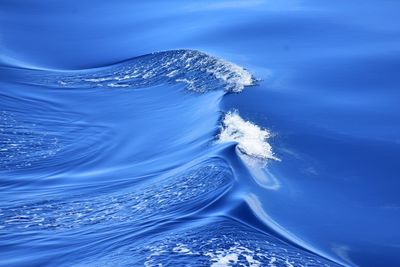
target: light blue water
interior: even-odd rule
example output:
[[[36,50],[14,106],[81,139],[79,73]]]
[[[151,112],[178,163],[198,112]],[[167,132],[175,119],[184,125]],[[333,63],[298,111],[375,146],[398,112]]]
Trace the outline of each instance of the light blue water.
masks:
[[[149,1],[145,2],[71,1],[66,2],[5,0],[0,2],[0,266],[193,266],[400,266],[400,207],[399,186],[400,132],[399,81],[400,55],[399,3],[395,1],[308,1]]]

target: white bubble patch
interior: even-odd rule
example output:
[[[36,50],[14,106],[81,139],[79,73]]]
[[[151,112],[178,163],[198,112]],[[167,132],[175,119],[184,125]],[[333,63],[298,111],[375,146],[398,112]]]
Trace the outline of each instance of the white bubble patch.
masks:
[[[269,131],[241,118],[237,112],[228,112],[225,116],[222,122],[221,131],[218,137],[218,141],[222,143],[231,142],[237,142],[237,149],[242,153],[248,155],[248,156],[265,160],[269,159],[280,160],[274,156],[271,145],[267,142],[271,135]]]

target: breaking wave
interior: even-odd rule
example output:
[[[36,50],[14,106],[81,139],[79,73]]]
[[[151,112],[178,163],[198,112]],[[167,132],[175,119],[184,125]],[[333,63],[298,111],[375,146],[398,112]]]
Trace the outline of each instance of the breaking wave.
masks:
[[[269,131],[261,128],[250,121],[246,121],[239,116],[238,112],[228,112],[225,116],[222,121],[221,131],[218,137],[219,142],[223,143],[226,142],[236,142],[238,150],[243,153],[251,157],[262,159],[269,159],[278,160],[278,158],[274,156],[271,145],[267,142],[271,135]]]
[[[255,181],[266,175],[264,165],[249,171],[234,151],[257,160],[277,160],[270,143],[271,132],[239,116],[239,111],[228,112],[221,118],[220,100],[228,92],[238,93],[254,84],[255,78],[244,68],[201,52],[189,50],[176,50],[149,54],[103,68],[74,71],[36,70],[2,68],[2,73],[9,74],[7,82],[2,82],[2,97],[9,100],[1,102],[0,161],[3,167],[0,172],[5,178],[1,181],[7,190],[2,196],[0,211],[0,234],[4,237],[1,245],[7,249],[0,257],[9,266],[21,266],[33,262],[37,265],[67,266],[124,266],[141,265],[150,266],[191,264],[195,266],[268,266],[336,266],[334,262],[323,257],[277,232],[265,222],[257,219],[264,211],[247,204],[248,197],[264,191],[267,187],[264,182],[251,183],[249,177],[256,173]],[[32,244],[48,256],[39,258],[31,250]],[[242,180],[248,180],[247,186],[241,186]],[[202,94],[187,94],[188,90]]]
[[[40,71],[31,73],[31,77],[35,83],[55,86],[77,88],[106,87],[113,88],[141,88],[164,83],[183,83],[187,89],[197,92],[205,92],[213,90],[218,90],[222,88],[228,92],[241,92],[245,86],[253,85],[254,79],[248,71],[241,67],[232,63],[206,54],[198,51],[190,50],[175,50],[171,51],[158,52],[134,58],[115,65],[102,68],[83,71],[44,73]]]

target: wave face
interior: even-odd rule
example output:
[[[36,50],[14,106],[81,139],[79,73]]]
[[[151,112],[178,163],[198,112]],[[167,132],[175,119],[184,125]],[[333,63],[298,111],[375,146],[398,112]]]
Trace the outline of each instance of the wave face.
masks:
[[[177,50],[150,54],[103,68],[71,72],[5,68],[20,84],[10,81],[3,84],[1,108],[0,155],[2,183],[0,230],[3,250],[0,260],[8,266],[44,265],[65,266],[204,266],[337,266],[336,262],[304,243],[300,243],[264,220],[262,207],[249,204],[249,197],[255,197],[263,188],[256,183],[240,186],[255,173],[265,173],[264,165],[250,165],[241,155],[268,163],[277,160],[268,141],[271,136],[267,130],[241,118],[236,111],[223,114],[220,103],[226,93],[237,93],[252,85],[255,78],[243,68],[200,52],[188,50]]]

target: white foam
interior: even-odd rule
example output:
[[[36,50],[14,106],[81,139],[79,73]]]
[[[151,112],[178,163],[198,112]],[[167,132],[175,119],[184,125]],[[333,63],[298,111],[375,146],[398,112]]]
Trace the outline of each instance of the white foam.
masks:
[[[187,245],[180,243],[178,243],[172,250],[173,252],[181,254],[191,255],[195,255],[195,253],[194,253],[189,249]]]
[[[221,132],[218,137],[220,142],[236,142],[238,150],[243,153],[251,157],[262,159],[268,159],[279,160],[273,154],[271,145],[268,142],[268,140],[271,136],[270,132],[248,121],[242,119],[237,112],[228,112],[225,116],[222,122],[222,127]]]
[[[125,84],[112,83],[108,83],[107,86],[117,88],[122,88],[129,87],[129,85]]]
[[[222,59],[218,59],[216,64],[212,67],[207,69],[207,72],[213,74],[217,79],[222,80],[228,84],[230,88],[230,91],[237,93],[243,91],[244,87],[247,86],[253,85],[253,79],[252,75],[248,71],[241,67],[235,64]]]
[[[253,267],[257,267],[262,266],[260,262],[254,258],[255,252],[235,242],[235,246],[233,246],[228,249],[218,249],[215,251],[209,251],[203,255],[205,255],[211,258],[211,263],[212,261],[211,267],[217,267],[234,266],[239,263],[239,257],[242,256],[246,260],[247,266]]]

